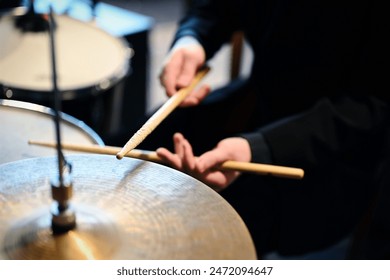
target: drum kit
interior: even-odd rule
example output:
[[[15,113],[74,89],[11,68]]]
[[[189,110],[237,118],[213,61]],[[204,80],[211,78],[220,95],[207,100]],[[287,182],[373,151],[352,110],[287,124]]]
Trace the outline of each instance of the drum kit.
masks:
[[[62,139],[69,142],[104,146],[103,141],[93,130],[82,122],[58,110],[58,106],[53,109],[30,102],[2,99],[0,103],[1,133],[0,144],[0,259],[107,259],[256,259],[256,254],[250,234],[240,217],[226,201],[209,187],[188,175],[159,164],[140,159],[125,158],[120,161],[113,156],[84,154],[64,154],[61,149],[59,133],[55,128],[60,126]],[[112,61],[125,59],[128,54],[122,50],[122,41],[114,39],[100,40],[101,36],[110,37],[102,31],[63,15],[53,15],[52,11],[46,19],[55,28],[38,32],[15,29],[15,21],[21,16],[9,13],[0,17],[0,83],[9,98],[34,95],[38,99],[73,98],[75,94],[101,90],[115,84],[126,72],[123,66],[112,65]],[[57,141],[57,153],[52,149],[27,145],[30,139]],[[50,57],[49,32],[55,32],[56,56]],[[95,53],[97,45],[106,47],[104,54]],[[55,82],[53,76],[58,78],[58,94],[53,90]],[[86,29],[91,37],[78,38]],[[58,65],[58,76],[55,71],[50,65]],[[58,63],[52,63],[55,57]]]
[[[57,14],[56,19],[56,44],[58,81],[58,87],[61,93],[62,105],[66,112],[85,121],[101,133],[115,133],[119,128],[122,107],[117,105],[122,99],[125,78],[131,73],[130,63],[133,51],[125,39],[113,36],[97,26],[95,21],[82,21],[66,14]],[[19,7],[0,15],[0,34],[2,41],[0,48],[0,96],[4,99],[13,99],[40,104],[49,107],[53,104],[52,95],[51,66],[50,49],[47,33],[48,28],[44,20],[37,16],[33,9]],[[40,10],[48,11],[40,4]],[[34,1],[39,4],[45,1]]]

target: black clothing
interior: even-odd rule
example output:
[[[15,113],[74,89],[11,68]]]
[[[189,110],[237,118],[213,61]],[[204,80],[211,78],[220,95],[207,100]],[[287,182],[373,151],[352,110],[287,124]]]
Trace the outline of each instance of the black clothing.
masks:
[[[22,6],[23,2],[22,0],[0,0],[0,10],[8,10],[13,8]]]
[[[190,140],[197,155],[211,148],[222,138],[240,133],[250,142],[254,161],[261,162],[265,139],[273,164],[300,167],[305,170],[305,178],[301,180],[278,179],[245,174],[221,193],[240,214],[251,232],[259,255],[275,250],[284,255],[301,254],[325,248],[350,235],[365,213],[377,191],[376,180],[379,168],[385,157],[383,150],[389,140],[385,134],[389,127],[389,89],[383,70],[387,67],[385,38],[389,31],[387,17],[379,1],[334,1],[287,0],[243,1],[201,0],[192,1],[194,5],[180,24],[175,40],[189,35],[198,39],[205,49],[207,58],[211,58],[236,30],[242,30],[254,52],[254,61],[249,79],[243,83],[235,82],[207,98],[199,107],[176,110],[140,147],[155,149],[160,146],[171,147],[172,132],[180,131]],[[231,116],[225,123],[224,116]]]
[[[350,145],[350,138],[339,135],[339,131],[349,130],[349,137],[355,140],[362,139],[359,147],[381,128],[387,117],[387,102],[389,98],[382,69],[386,66],[379,48],[386,30],[378,12],[379,1],[316,1],[314,4],[311,0],[223,1],[193,1],[195,6],[181,22],[176,38],[188,35],[194,36],[202,43],[209,59],[223,43],[227,42],[234,31],[243,30],[252,48],[255,56],[250,77],[250,81],[257,92],[258,121],[272,151],[275,163],[284,164],[315,165],[320,159],[316,153],[317,148],[325,148],[334,154]],[[285,136],[289,137],[289,144],[285,145]],[[329,147],[317,147],[324,142]]]

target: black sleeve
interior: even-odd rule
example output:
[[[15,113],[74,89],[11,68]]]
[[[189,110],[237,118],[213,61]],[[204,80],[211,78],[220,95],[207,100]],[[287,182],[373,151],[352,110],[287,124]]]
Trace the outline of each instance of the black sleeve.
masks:
[[[194,0],[192,3],[185,16],[180,22],[179,26],[173,42],[184,36],[193,36],[201,43],[205,50],[207,58],[211,58],[222,45],[230,40],[232,34],[238,27],[239,23],[238,16],[235,12],[237,10],[231,0],[224,1],[218,0]]]
[[[348,162],[353,166],[365,158],[379,158],[380,154],[375,155],[376,151],[380,153],[379,147],[383,144],[385,131],[390,128],[389,120],[389,104],[377,97],[367,96],[352,97],[347,95],[335,98],[324,98],[320,100],[308,111],[289,117],[268,125],[259,129],[259,140],[263,136],[270,149],[272,161],[276,164],[297,166],[311,168],[322,162],[330,162],[334,160]]]
[[[240,136],[246,139],[248,142],[250,146],[251,152],[251,162],[267,164],[272,164],[273,162],[271,157],[270,148],[265,139],[263,135],[260,131],[256,131],[256,132],[241,134]]]
[[[22,0],[0,0],[0,10],[3,9],[9,9],[22,6],[23,2]]]
[[[384,70],[389,66],[388,52],[389,44],[384,35],[389,29],[389,21],[379,1],[375,1],[370,13],[370,24],[365,37],[366,43],[361,45],[361,52],[357,60],[358,67],[356,77],[352,80],[354,85],[347,89],[341,89],[321,98],[306,111],[269,125],[260,129],[270,148],[272,159],[278,164],[293,164],[308,168],[315,167],[321,162],[325,163],[334,161],[341,162],[348,166],[362,166],[364,160],[377,160],[381,155],[381,147],[390,145],[384,142],[386,131],[390,129],[389,119],[390,99],[388,81]],[[369,167],[374,162],[366,162]]]

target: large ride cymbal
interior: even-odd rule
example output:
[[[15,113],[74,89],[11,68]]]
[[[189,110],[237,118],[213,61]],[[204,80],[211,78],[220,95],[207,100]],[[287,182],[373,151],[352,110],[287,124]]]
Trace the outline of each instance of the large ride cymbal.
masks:
[[[257,259],[252,240],[244,223],[232,207],[218,194],[202,183],[180,172],[164,166],[140,160],[126,158],[121,161],[109,156],[87,155],[73,155],[66,159],[72,163],[73,169],[72,173],[74,195],[71,201],[76,213],[76,228],[64,234],[53,234],[50,227],[51,221],[50,206],[52,202],[49,182],[57,173],[56,158],[34,158],[0,165],[0,240],[1,244],[0,259]]]

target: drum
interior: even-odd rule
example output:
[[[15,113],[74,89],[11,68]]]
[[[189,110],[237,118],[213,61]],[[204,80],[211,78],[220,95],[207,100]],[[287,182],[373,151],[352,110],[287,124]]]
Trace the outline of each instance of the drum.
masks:
[[[91,23],[80,21],[65,15],[55,15],[55,40],[57,80],[58,87],[62,95],[63,105],[63,111],[85,121],[96,129],[113,128],[118,121],[119,112],[114,106],[122,96],[122,80],[129,72],[131,50],[125,40],[121,38],[114,37]],[[0,36],[2,44],[0,44],[0,83],[3,88],[1,97],[35,103],[49,107],[53,104],[53,87],[49,33],[44,31],[39,32],[25,31],[15,25],[15,21],[21,17],[15,10],[12,14],[3,15],[0,19]],[[118,90],[110,90],[117,86]]]
[[[55,124],[53,118],[54,114],[53,110],[47,107],[25,102],[10,100],[0,100],[0,117],[1,121],[0,134],[0,164],[6,163],[23,159],[56,155],[55,149],[51,149],[29,145],[27,141],[35,139],[40,139],[54,142],[56,138],[55,131]],[[104,145],[103,141],[92,129],[83,122],[74,118],[62,112],[61,117],[62,119],[60,124],[61,136],[63,142],[73,142],[81,144],[93,144]]]
[[[140,260],[195,259],[252,259],[256,259],[256,253],[252,239],[246,226],[235,210],[217,193],[201,182],[185,174],[162,165],[135,159],[125,158],[119,162],[114,156],[100,155],[72,155],[66,158],[72,163],[73,195],[70,201],[76,217],[76,227],[62,234],[53,234],[51,230],[50,206],[52,202],[49,179],[57,174],[55,157],[50,157],[29,159],[0,165],[0,240],[1,244],[0,259],[114,259],[118,260],[131,259]]]

